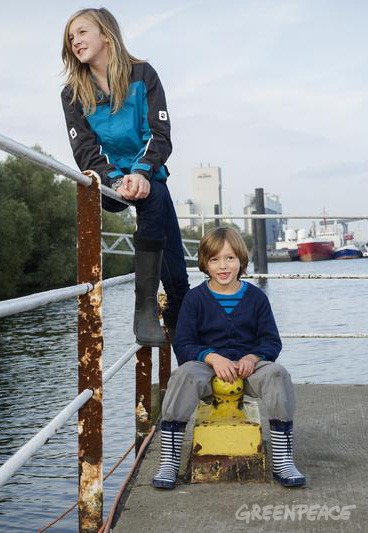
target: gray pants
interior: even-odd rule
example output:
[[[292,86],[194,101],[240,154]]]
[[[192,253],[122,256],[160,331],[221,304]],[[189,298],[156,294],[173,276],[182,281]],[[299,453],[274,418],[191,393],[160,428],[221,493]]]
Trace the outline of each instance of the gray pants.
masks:
[[[191,416],[200,400],[212,394],[211,380],[215,373],[212,367],[202,362],[190,361],[177,368],[171,375],[162,406],[162,419],[168,421],[176,421],[187,422]],[[283,366],[277,363],[266,361],[259,361],[256,365],[254,373],[244,380],[245,394],[252,397],[259,398],[263,401],[267,409],[269,419],[277,419],[283,421],[293,420],[295,408],[295,399],[293,387],[289,373]]]

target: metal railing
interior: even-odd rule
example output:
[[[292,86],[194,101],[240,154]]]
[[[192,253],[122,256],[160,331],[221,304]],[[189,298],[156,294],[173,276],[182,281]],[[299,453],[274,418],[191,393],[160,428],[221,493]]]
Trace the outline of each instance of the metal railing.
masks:
[[[8,300],[0,301],[0,318],[23,312],[32,310],[44,305],[65,300],[71,298],[85,294],[93,290],[94,286],[90,283],[84,283],[78,285],[46,291]],[[103,288],[115,286],[125,282],[132,281],[134,278],[134,274],[126,274],[128,275],[119,276],[102,281]]]
[[[109,254],[134,256],[133,236],[132,234],[107,232],[102,232],[102,254]],[[199,239],[192,239],[182,238],[182,242],[185,260],[190,261],[198,261],[198,251]]]
[[[101,387],[114,377],[117,372],[136,355],[136,453],[153,425],[151,387],[152,349],[133,343],[128,349],[108,370],[103,373]],[[68,420],[90,402],[96,394],[96,389],[93,387],[85,389],[81,392],[45,426],[0,467],[0,487],[4,485]],[[94,291],[93,285],[88,283],[13,299],[0,302],[0,316],[4,317],[34,309],[52,303],[70,299]],[[171,352],[169,344],[165,347],[159,348],[159,395],[162,400],[171,371]],[[79,501],[79,522],[81,531],[97,530],[102,522],[102,517],[96,516],[96,512],[88,512],[83,514],[83,507]],[[132,281],[135,275],[128,275],[111,278],[102,282],[103,287],[112,287],[123,283]],[[94,425],[94,441],[96,432],[99,432],[99,421],[94,410],[91,417]],[[79,417],[79,426],[88,424],[88,419]],[[83,493],[80,486],[78,495],[83,498]],[[84,497],[84,502],[91,504],[91,497],[86,501]],[[85,477],[83,481],[86,483],[90,480]]]
[[[7,461],[0,468],[0,487],[6,483],[18,469],[22,467],[27,461],[31,457],[83,406],[90,400],[94,393],[93,389],[86,389],[75,398],[55,417],[32,438],[23,446]],[[102,381],[103,385],[107,383],[142,347],[137,344],[132,344],[126,352],[106,371],[102,374]]]
[[[0,148],[8,153],[20,158],[24,158],[40,166],[72,180],[78,184],[90,187],[93,182],[93,178],[73,169],[51,157],[41,153],[10,138],[0,134]],[[104,185],[101,185],[101,192],[105,195],[117,201],[128,205],[132,205],[131,202],[124,199],[117,193]]]
[[[76,412],[78,412],[78,459],[79,465],[78,488],[79,531],[98,531],[102,524],[103,494],[102,453],[102,409],[103,383],[112,377],[127,361],[132,355],[137,354],[136,375],[136,448],[138,448],[148,428],[152,425],[151,412],[151,373],[147,371],[151,364],[151,349],[135,345],[106,373],[102,375],[102,295],[101,240],[101,192],[122,203],[131,204],[122,199],[120,195],[101,185],[99,176],[93,172],[80,173],[53,159],[8,138],[0,135],[0,148],[16,156],[21,157],[73,180],[77,183],[77,286],[65,288],[3,302],[1,306],[2,316],[6,316],[70,297],[78,296],[78,396],[28,443],[3,465],[1,478],[4,483],[52,434]],[[171,367],[170,360],[171,351],[163,347],[160,351],[160,389],[165,389]],[[120,276],[120,281],[108,280],[107,285],[111,286],[122,281]]]
[[[132,256],[134,255],[133,234],[110,232],[102,232],[102,254],[128,255]],[[197,249],[198,249],[199,240],[182,238],[182,241],[185,260],[197,261],[198,257]]]
[[[101,185],[98,177],[95,173],[82,174],[51,158],[0,135],[0,148],[16,156],[26,158],[31,161],[77,182],[78,266],[77,286],[58,289],[11,300],[0,302],[0,317],[34,309],[40,306],[78,296],[78,396],[71,402],[49,423],[0,468],[0,483],[4,483],[72,416],[78,411],[79,495],[78,499],[79,531],[96,531],[101,527],[103,490],[102,477],[102,395],[103,387],[136,353],[136,450],[152,426],[151,378],[152,360],[152,349],[133,344],[128,350],[112,367],[102,374],[102,324],[101,311],[103,287],[110,287],[133,279],[133,275],[121,276],[103,282],[101,272],[101,256],[103,249],[101,234],[101,192],[115,200],[131,205],[115,192]],[[159,349],[159,385],[161,399],[166,388],[171,369],[171,351],[169,345]],[[258,219],[277,218],[298,219],[319,218],[319,216],[254,215],[230,216],[220,215],[214,216],[194,215],[185,218],[202,218],[202,231],[205,220],[214,218],[230,220],[245,218]],[[368,334],[304,334],[290,333],[281,336],[292,338],[367,338]],[[248,278],[319,279],[342,279],[332,275],[286,275],[254,274]],[[353,276],[343,276],[349,279],[367,279],[368,276]],[[331,217],[326,219],[346,218],[355,219],[358,217]]]

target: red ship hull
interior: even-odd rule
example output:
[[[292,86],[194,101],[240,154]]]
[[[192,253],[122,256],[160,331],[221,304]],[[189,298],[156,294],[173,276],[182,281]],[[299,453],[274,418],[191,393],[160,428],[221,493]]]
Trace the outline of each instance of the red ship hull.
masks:
[[[333,255],[333,243],[328,241],[319,241],[311,239],[300,243],[297,243],[299,259],[302,261],[316,261],[332,259]]]

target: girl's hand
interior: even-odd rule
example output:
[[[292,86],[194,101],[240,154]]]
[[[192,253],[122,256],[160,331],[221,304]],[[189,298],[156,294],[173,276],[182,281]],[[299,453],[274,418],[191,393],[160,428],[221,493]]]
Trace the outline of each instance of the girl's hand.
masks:
[[[208,353],[205,358],[205,362],[211,366],[214,370],[217,376],[223,380],[223,381],[233,383],[238,377],[238,373],[233,361],[232,361],[227,358],[215,353]]]
[[[134,174],[128,174],[124,176],[122,186],[118,188],[116,192],[122,195],[125,199],[130,200],[137,200],[146,198],[150,192],[150,182],[141,174],[136,173]]]
[[[237,370],[239,377],[243,378],[244,379],[248,377],[253,374],[255,369],[256,363],[261,359],[256,356],[251,354],[242,357],[237,363]]]

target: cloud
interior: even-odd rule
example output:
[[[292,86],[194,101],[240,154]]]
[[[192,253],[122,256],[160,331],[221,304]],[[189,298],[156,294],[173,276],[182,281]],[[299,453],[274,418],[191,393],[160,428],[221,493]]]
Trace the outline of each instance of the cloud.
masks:
[[[193,2],[188,2],[186,5],[151,15],[147,15],[134,24],[128,25],[125,28],[124,33],[129,41],[132,41],[146,35],[146,33],[155,28],[162,25],[167,20],[174,17],[183,11],[186,10],[193,5]]]
[[[201,70],[194,74],[192,73],[182,79],[178,85],[171,90],[170,95],[170,99],[174,100],[183,98],[189,96],[193,96],[197,101],[199,106],[203,106],[202,102],[198,97],[198,92],[204,89],[213,90],[214,83],[219,87],[225,87],[228,83],[228,78],[238,72],[243,65],[243,60],[235,60],[224,66],[222,64],[216,68],[212,68],[206,71]],[[208,92],[206,96],[211,96]]]
[[[368,162],[366,161],[355,162],[349,161],[341,162],[334,165],[325,165],[318,167],[308,167],[292,175],[292,178],[317,180],[322,179],[328,179],[332,180],[341,179],[345,179],[350,176],[355,176],[368,173]]]

